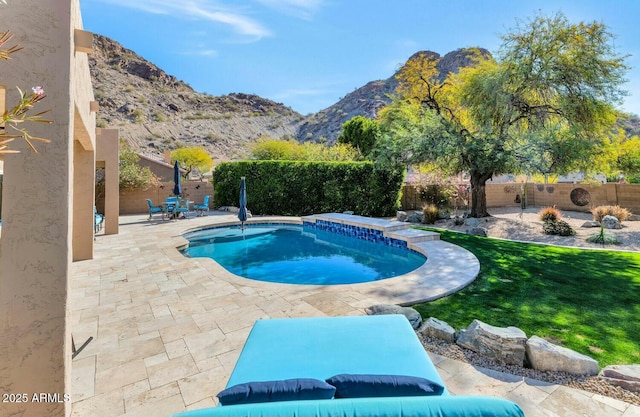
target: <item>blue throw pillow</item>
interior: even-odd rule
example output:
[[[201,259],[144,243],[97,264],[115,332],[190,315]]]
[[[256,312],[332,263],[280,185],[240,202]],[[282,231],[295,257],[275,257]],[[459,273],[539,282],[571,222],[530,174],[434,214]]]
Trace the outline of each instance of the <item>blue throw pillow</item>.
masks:
[[[340,374],[327,379],[327,383],[336,387],[335,398],[384,397],[442,395],[444,387],[439,384],[424,378],[411,376],[393,375],[346,374]]]
[[[324,381],[307,378],[301,378],[299,379],[293,379],[274,381],[268,381],[250,382],[236,385],[228,388],[217,394],[220,404],[225,405],[255,403],[281,401],[308,400],[321,399],[332,399],[336,390],[334,386],[330,385]]]

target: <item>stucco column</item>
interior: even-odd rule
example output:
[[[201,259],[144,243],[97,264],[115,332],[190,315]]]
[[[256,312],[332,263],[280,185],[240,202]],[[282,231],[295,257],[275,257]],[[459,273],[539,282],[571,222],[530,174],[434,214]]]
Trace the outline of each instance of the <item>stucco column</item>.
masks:
[[[0,394],[12,395],[9,402],[0,402],[0,415],[49,416],[69,416],[71,408],[68,395],[70,391],[71,347],[67,313],[68,291],[72,257],[74,100],[72,95],[77,89],[70,80],[78,80],[72,67],[76,62],[73,42],[74,26],[79,20],[79,0],[19,0],[0,4],[1,30],[11,30],[15,35],[15,41],[25,47],[6,62],[0,62],[2,82],[7,86],[7,99],[11,106],[17,101],[16,86],[30,92],[31,86],[42,86],[47,97],[37,106],[37,110],[52,109],[46,117],[55,121],[52,125],[32,123],[25,126],[32,135],[51,139],[49,144],[36,143],[39,153],[32,152],[23,142],[16,140],[13,146],[22,153],[5,157],[4,172],[2,232],[0,244]]]
[[[96,130],[96,158],[101,164],[104,163],[105,173],[105,219],[104,234],[117,234],[119,231],[119,129],[96,129]]]
[[[93,258],[94,239],[94,215],[93,208],[95,200],[95,184],[91,179],[95,174],[95,153],[91,150],[85,150],[80,141],[74,140],[74,152],[73,213],[73,261],[87,260]]]

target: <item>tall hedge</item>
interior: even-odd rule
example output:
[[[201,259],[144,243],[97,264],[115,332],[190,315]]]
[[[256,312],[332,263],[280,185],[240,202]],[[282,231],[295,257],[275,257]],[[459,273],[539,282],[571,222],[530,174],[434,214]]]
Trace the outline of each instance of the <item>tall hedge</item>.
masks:
[[[352,211],[356,214],[367,216],[389,216],[394,215],[399,203],[404,171],[402,167],[382,167],[369,162],[321,162],[299,161],[242,161],[217,164],[213,174],[214,200],[216,206],[238,206],[240,177],[245,176],[247,188],[247,205],[252,214],[304,216],[316,213]]]

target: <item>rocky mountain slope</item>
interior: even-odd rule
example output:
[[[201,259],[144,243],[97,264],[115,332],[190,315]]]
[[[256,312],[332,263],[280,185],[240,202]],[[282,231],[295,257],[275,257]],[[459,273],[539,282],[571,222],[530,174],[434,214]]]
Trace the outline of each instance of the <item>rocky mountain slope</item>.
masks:
[[[120,128],[120,137],[126,139],[133,148],[150,155],[161,155],[165,149],[173,149],[184,146],[203,146],[217,161],[241,158],[247,155],[249,145],[264,135],[276,138],[296,135],[304,116],[281,104],[254,95],[242,94],[231,94],[223,96],[213,96],[196,92],[187,84],[166,73],[158,67],[106,37],[95,34],[94,39],[94,52],[90,57],[90,66],[95,96],[100,105],[97,121],[98,127]]]
[[[385,80],[373,81],[347,95],[335,104],[313,115],[308,116],[300,128],[296,137],[301,141],[325,141],[329,143],[334,143],[340,133],[342,124],[357,115],[363,115],[370,118],[375,118],[378,110],[390,102],[398,83],[395,77],[397,73]],[[438,53],[430,51],[418,51],[408,59],[408,63],[420,54],[426,54],[441,59],[436,66],[442,80],[451,72],[458,72],[459,68],[471,65],[472,49],[458,49],[441,57]],[[482,56],[491,56],[487,49],[477,48]]]
[[[303,141],[323,141],[334,143],[341,130],[342,124],[358,114],[374,118],[379,109],[388,103],[397,85],[395,74],[385,80],[372,81],[348,94],[337,103],[315,114],[305,117],[282,104],[254,95],[236,93],[223,96],[213,96],[196,92],[192,88],[113,40],[96,34],[94,38],[94,52],[89,58],[95,97],[100,105],[97,122],[99,127],[118,128],[121,136],[136,150],[149,155],[161,155],[165,149],[171,150],[185,146],[202,146],[218,161],[242,158],[248,155],[251,144],[264,136],[275,138],[290,137]],[[470,64],[470,49],[461,49],[442,56],[438,67],[443,77],[450,72]],[[439,58],[439,53],[427,51],[414,54],[427,53]],[[481,49],[482,53],[488,55],[488,51]]]

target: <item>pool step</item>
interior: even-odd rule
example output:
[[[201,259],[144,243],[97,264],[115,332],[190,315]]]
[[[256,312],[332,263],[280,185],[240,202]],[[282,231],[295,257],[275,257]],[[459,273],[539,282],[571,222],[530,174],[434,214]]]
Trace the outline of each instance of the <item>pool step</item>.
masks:
[[[338,213],[327,213],[308,216],[302,218],[303,222],[310,222],[314,223],[319,220],[335,223],[361,227],[376,230],[381,230],[385,236],[390,238],[407,241],[407,243],[417,243],[421,242],[439,240],[439,233],[428,231],[412,229],[410,224],[403,222],[353,215]]]
[[[393,232],[385,233],[385,235],[391,238],[402,240],[405,240],[409,243],[416,243],[428,241],[439,240],[440,238],[440,234],[436,232],[413,229],[408,227],[407,225],[407,229],[398,230]]]
[[[345,214],[341,213],[326,213],[303,217],[303,221],[310,221],[314,222],[318,220],[322,220],[335,223],[357,226],[387,232],[404,229],[408,227],[408,224],[404,222],[394,221],[369,217]]]

